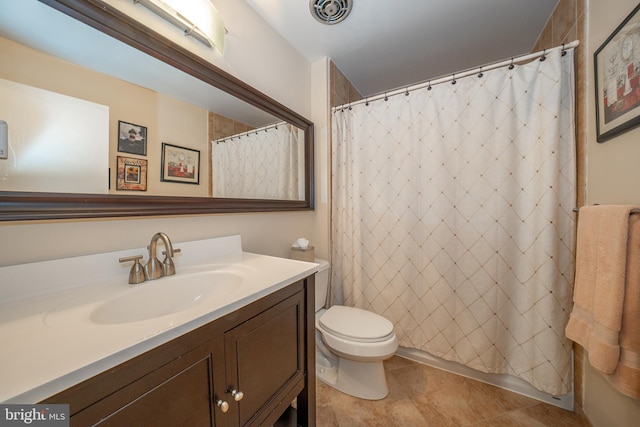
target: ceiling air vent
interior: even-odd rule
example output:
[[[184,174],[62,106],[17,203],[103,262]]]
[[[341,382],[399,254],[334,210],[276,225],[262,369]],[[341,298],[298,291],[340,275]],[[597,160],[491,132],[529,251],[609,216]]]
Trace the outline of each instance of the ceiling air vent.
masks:
[[[324,24],[331,25],[336,24],[344,20],[349,14],[352,8],[353,0],[310,0],[310,9],[311,13],[315,19]]]

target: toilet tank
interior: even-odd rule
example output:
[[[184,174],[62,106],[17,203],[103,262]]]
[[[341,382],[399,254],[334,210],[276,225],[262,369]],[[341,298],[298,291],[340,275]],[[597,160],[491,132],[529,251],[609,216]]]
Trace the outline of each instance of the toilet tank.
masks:
[[[327,294],[329,286],[329,265],[328,261],[316,258],[314,261],[319,264],[320,264],[318,272],[316,272],[315,281],[315,312],[323,308],[324,308],[327,298]]]

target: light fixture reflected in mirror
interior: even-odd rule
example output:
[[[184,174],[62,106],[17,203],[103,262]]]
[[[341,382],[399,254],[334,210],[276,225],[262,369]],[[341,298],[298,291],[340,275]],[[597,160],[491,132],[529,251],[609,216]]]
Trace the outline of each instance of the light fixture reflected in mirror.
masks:
[[[210,0],[132,0],[137,4],[141,4],[167,21],[184,31],[185,36],[191,36],[207,46],[216,48],[222,55],[224,52],[224,46],[225,32],[224,23],[222,18],[215,7]]]

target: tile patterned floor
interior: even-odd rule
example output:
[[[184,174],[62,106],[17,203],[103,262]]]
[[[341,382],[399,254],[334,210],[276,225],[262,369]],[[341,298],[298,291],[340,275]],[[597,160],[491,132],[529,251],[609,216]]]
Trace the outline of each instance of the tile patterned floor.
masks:
[[[455,427],[462,426],[485,427],[586,427],[590,425],[574,413],[473,380],[395,356],[384,362],[390,393],[383,401],[367,401],[348,396],[318,381],[317,388],[317,427],[323,427],[415,427]]]

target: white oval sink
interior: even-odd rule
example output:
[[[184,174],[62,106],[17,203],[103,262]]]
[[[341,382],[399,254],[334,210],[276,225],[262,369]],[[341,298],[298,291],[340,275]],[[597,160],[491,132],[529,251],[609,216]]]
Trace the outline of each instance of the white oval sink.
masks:
[[[203,299],[222,297],[231,293],[237,289],[243,281],[241,276],[233,273],[216,271],[206,271],[195,273],[166,277],[138,285],[96,307],[89,315],[91,322],[104,325],[120,324],[147,320],[176,313],[193,307],[201,303]]]

